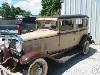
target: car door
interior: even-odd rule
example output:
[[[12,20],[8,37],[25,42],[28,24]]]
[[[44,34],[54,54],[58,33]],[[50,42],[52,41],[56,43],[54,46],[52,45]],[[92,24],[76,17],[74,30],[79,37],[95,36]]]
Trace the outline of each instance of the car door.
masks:
[[[80,41],[82,37],[85,33],[87,33],[88,20],[84,18],[76,18],[75,21],[75,28],[76,32],[75,37],[75,44],[79,44]]]
[[[74,26],[74,19],[63,19],[65,20],[61,20],[60,34],[60,48],[63,49],[73,47],[75,45],[74,41],[75,43],[75,39]]]

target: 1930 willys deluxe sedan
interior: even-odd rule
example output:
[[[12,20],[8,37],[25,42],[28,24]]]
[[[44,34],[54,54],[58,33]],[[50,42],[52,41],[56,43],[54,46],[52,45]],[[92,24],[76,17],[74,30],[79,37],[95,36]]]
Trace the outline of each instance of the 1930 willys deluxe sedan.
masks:
[[[86,54],[89,52],[89,45],[93,42],[92,39],[92,38],[88,32],[88,16],[84,15],[62,15],[64,16],[54,17],[37,17],[36,20],[36,28],[38,29],[32,32],[27,33],[19,35],[16,36],[16,40],[10,40],[6,38],[4,41],[4,44],[1,44],[0,47],[0,61],[3,66],[10,69],[10,70],[16,72],[14,71],[20,70],[25,75],[45,75],[47,74],[48,66],[47,64],[48,60],[51,60],[59,63],[63,63],[67,60],[63,59],[64,55],[62,54],[69,52],[73,48],[77,48],[79,51],[80,52],[85,55]],[[76,49],[73,49],[73,51],[76,51]]]

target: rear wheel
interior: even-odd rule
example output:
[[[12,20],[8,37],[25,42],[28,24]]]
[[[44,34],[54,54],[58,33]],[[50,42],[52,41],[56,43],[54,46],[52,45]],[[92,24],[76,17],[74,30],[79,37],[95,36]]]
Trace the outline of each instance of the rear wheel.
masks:
[[[80,46],[81,52],[82,54],[86,55],[89,51],[89,44],[90,46],[89,40],[85,37],[81,42],[79,48]]]

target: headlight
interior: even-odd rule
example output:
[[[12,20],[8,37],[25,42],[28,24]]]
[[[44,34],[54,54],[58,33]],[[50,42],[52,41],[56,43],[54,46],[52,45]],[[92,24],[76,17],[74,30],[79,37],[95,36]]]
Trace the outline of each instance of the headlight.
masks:
[[[22,42],[21,41],[17,41],[16,44],[16,49],[18,53],[19,51],[19,54],[22,50]]]
[[[6,48],[10,47],[9,46],[9,40],[7,39],[5,39],[4,42]]]

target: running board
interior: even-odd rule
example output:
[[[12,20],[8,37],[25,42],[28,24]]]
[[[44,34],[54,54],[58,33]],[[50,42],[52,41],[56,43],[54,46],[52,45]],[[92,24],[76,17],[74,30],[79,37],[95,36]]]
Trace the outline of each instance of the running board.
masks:
[[[68,52],[67,52],[62,55],[64,56],[58,59],[55,59],[60,63],[65,63],[65,62],[79,54],[81,52],[78,50],[72,50]]]
[[[76,54],[69,56],[63,57],[58,60],[61,60],[65,62],[72,58],[73,57],[79,54],[80,53],[76,53]]]

